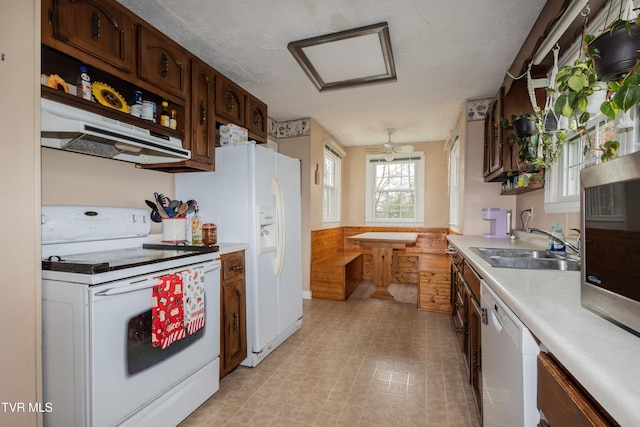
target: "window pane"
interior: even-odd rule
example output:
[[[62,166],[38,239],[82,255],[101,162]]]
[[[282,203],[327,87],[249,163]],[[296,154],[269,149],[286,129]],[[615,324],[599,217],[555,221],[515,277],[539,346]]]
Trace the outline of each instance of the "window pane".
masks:
[[[328,150],[325,150],[324,157],[323,192],[323,221],[339,221],[340,178],[340,158]]]
[[[374,171],[375,175],[374,179],[375,183],[374,196],[374,217],[380,219],[412,219],[416,217],[415,210],[415,161],[396,161],[396,162],[375,163]]]

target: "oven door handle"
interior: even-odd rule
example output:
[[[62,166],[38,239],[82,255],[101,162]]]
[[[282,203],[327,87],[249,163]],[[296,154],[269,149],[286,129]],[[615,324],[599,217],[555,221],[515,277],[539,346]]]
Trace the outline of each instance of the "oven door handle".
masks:
[[[110,296],[123,294],[133,292],[147,288],[155,287],[158,283],[158,278],[151,278],[142,281],[138,283],[126,286],[122,286],[110,288],[96,293],[97,296]]]
[[[134,282],[127,286],[121,286],[115,287],[100,291],[95,294],[97,296],[108,296],[119,295],[127,293],[134,292],[144,289],[153,287],[158,284],[158,277],[153,277],[138,282]],[[210,267],[205,267],[204,273],[210,273],[220,268],[220,262],[214,264]]]

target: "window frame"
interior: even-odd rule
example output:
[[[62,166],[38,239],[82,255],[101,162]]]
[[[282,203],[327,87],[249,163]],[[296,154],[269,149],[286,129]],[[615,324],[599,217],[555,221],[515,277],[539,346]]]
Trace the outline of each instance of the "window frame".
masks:
[[[425,156],[423,152],[415,152],[408,154],[396,154],[394,160],[387,163],[397,163],[410,161],[414,163],[415,204],[414,217],[409,219],[397,218],[375,218],[374,197],[375,187],[374,183],[375,177],[375,165],[382,162],[386,162],[384,159],[384,154],[365,155],[366,168],[365,221],[365,225],[379,225],[416,226],[424,226],[425,183]]]
[[[341,220],[341,198],[342,158],[341,154],[325,143],[323,155],[322,192],[322,217],[323,225],[332,225],[339,224]],[[333,179],[334,183],[332,190],[334,191],[335,217],[329,217],[325,216],[327,210],[325,204],[325,191],[328,185],[326,182],[326,165],[327,159],[334,162],[335,166]]]
[[[544,208],[546,214],[571,214],[580,213],[580,191],[576,194],[564,196],[564,189],[568,184],[566,170],[569,166],[567,157],[569,154],[567,149],[572,140],[578,138],[582,141],[584,137],[578,132],[567,133],[566,143],[556,163],[547,170],[545,181]],[[618,151],[618,157],[637,151],[640,145],[638,128],[640,127],[639,112],[640,106],[628,111],[634,126],[631,130],[618,129],[619,117],[611,123],[614,128],[614,138],[620,142],[620,147]],[[589,120],[587,124],[587,129],[594,129],[594,134],[599,136],[599,127],[612,121],[600,113]],[[579,152],[580,161],[577,162],[579,170],[595,164],[601,163],[600,156],[597,151],[594,159],[585,159],[582,148],[584,143],[580,141]],[[594,147],[598,146],[600,142],[596,138],[593,142]]]
[[[451,146],[449,153],[449,172],[448,176],[449,180],[449,202],[450,206],[449,217],[449,226],[456,228],[459,224],[459,216],[460,174],[460,140],[459,136],[456,136]]]

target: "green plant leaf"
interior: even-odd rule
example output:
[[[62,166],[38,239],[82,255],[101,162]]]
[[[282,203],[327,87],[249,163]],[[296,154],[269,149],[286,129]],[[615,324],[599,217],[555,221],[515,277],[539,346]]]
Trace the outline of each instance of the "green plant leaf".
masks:
[[[633,84],[623,84],[618,90],[613,97],[611,101],[615,104],[615,106],[624,111],[627,111],[633,106],[640,102],[640,86]]]
[[[601,104],[601,105],[600,109],[603,114],[608,117],[614,120],[620,110],[610,101],[606,101]]]
[[[584,124],[588,122],[590,117],[590,113],[589,113],[585,111],[585,112],[582,113],[579,118],[579,122],[580,124]]]
[[[569,88],[576,92],[579,92],[589,85],[589,80],[582,75],[578,75],[574,74],[567,80],[567,84]]]
[[[558,98],[555,104],[555,111],[560,114],[566,117],[570,117],[573,113],[573,109],[571,106],[569,99],[569,95],[563,94],[558,97]]]

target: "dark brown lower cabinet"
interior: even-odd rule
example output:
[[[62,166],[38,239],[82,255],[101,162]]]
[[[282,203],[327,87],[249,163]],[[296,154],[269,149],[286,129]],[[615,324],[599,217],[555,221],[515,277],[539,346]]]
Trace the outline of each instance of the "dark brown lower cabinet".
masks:
[[[582,388],[552,356],[543,352],[538,355],[538,370],[537,403],[543,417],[540,426],[562,427],[566,426],[579,427],[583,426],[598,427],[619,426]]]
[[[247,356],[246,317],[246,298],[245,265],[244,250],[221,255],[221,335],[220,378],[235,369]]]
[[[457,252],[451,256],[451,291],[452,315],[454,330],[458,338],[468,372],[468,380],[472,387],[479,416],[482,420],[482,366],[481,333],[482,318],[480,306],[480,279],[473,269]]]

